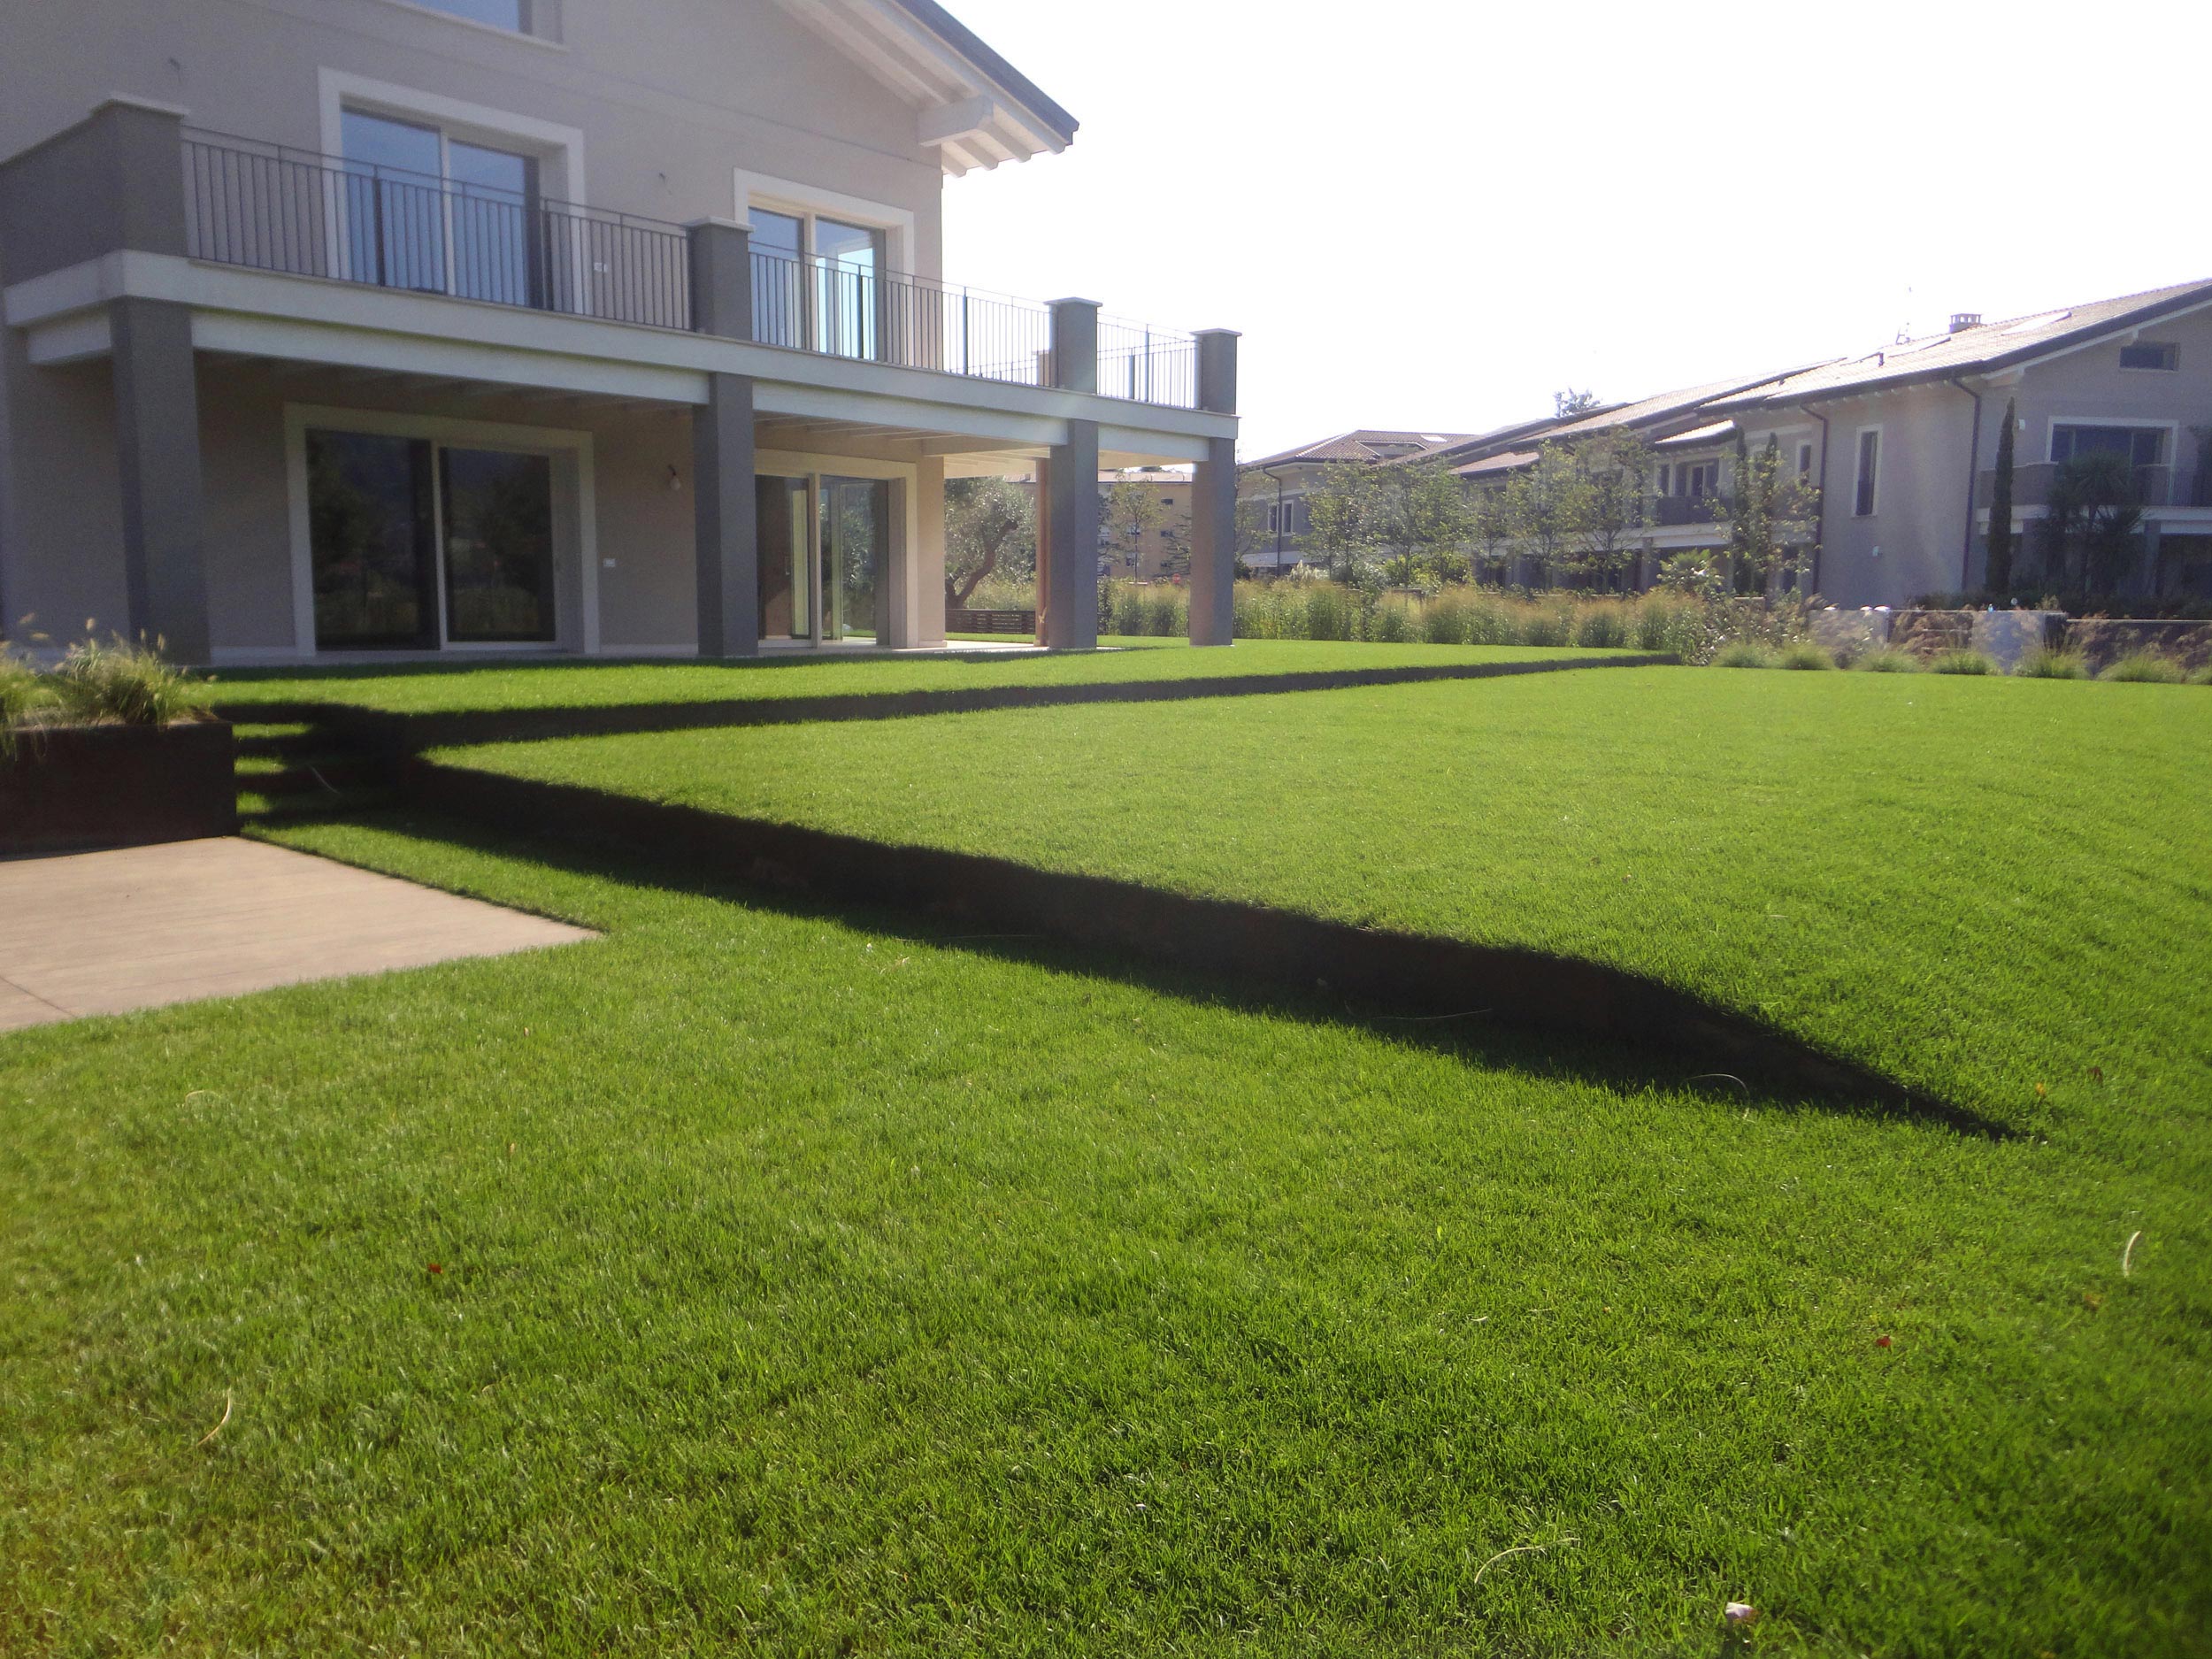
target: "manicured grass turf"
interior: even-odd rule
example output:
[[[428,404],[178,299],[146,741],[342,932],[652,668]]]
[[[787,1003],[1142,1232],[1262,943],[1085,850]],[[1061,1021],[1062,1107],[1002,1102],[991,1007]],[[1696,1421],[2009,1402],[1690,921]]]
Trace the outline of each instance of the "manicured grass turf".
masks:
[[[1763,1652],[2101,1655],[2203,1652],[2208,1622],[2208,1314],[2201,1114],[2154,1105],[2127,1079],[2044,1136],[1995,1142],[1923,1125],[1684,1091],[1611,1055],[1340,1021],[1327,1007],[1250,1005],[731,902],[365,828],[330,826],[286,840],[602,926],[603,942],[0,1038],[0,1652],[248,1652],[1712,1653],[1723,1600],[1757,1603]],[[2090,1110],[2139,1123],[2139,1156],[2076,1143]]]
[[[1655,668],[1177,704],[1021,710],[885,723],[691,732],[451,750],[454,763],[915,844],[948,847],[1379,926],[1596,957],[1678,983],[2005,1122],[2105,1121],[2112,1102],[2178,1110],[2212,1089],[2212,700],[2193,688]]]
[[[1179,640],[1144,638],[1110,641],[1102,651],[1065,654],[1009,653],[943,657],[854,657],[780,656],[750,661],[706,664],[565,662],[515,665],[413,665],[312,671],[230,671],[219,679],[216,702],[244,711],[257,704],[326,702],[403,714],[773,698],[995,687],[1112,683],[1577,657],[1610,654],[1586,649],[1355,644],[1328,641],[1246,641],[1229,650],[1192,650]]]

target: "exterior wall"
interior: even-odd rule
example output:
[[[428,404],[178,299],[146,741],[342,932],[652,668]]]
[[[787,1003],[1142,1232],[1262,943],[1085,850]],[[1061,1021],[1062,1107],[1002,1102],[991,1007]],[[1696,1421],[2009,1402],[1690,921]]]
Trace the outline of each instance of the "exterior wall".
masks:
[[[0,426],[12,443],[1,469],[10,482],[0,512],[0,634],[49,634],[56,640],[127,631],[127,610],[122,550],[122,526],[111,374],[105,360],[50,369],[30,366],[20,331],[0,328]]]
[[[2212,309],[2141,330],[2141,342],[2173,342],[2180,348],[2178,371],[2126,370],[2119,367],[2120,340],[2107,340],[2027,368],[2016,387],[1994,385],[1988,396],[1994,407],[1980,465],[1985,471],[1993,462],[1993,442],[2008,395],[2017,398],[2019,418],[2027,424],[2016,436],[2017,465],[2042,463],[2049,458],[2050,429],[2055,422],[2087,418],[2119,424],[2173,424],[2175,434],[2167,449],[2167,464],[2186,473],[2208,463],[2191,428],[2212,424]]]
[[[1917,595],[1958,589],[1967,543],[1973,421],[1970,396],[1947,383],[1822,404],[1832,445],[1823,515],[1823,545],[1815,588],[1826,601],[1845,607],[1909,604]],[[1881,428],[1875,512],[1867,518],[1855,515],[1859,434],[1869,426]],[[1981,451],[1990,454],[1994,434],[1984,434]],[[1984,397],[1984,424],[1991,420]]]

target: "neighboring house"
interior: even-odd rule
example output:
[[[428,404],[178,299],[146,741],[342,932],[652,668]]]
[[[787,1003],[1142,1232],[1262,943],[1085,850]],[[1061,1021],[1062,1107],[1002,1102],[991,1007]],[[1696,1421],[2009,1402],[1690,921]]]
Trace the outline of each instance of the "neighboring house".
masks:
[[[1059,646],[1092,642],[1100,469],[1192,465],[1193,637],[1226,642],[1234,530],[1234,335],[1180,335],[1102,319],[1090,302],[1016,303],[941,280],[941,179],[1064,149],[1076,121],[932,0],[723,0],[637,7],[532,0],[83,0],[0,10],[0,623],[161,637],[181,660],[236,664],[508,651],[726,655],[863,637],[905,647],[943,641],[942,491],[947,472],[1045,474],[1045,633]]]
[[[1287,571],[1301,563],[1300,541],[1311,526],[1305,502],[1309,492],[1325,479],[1331,465],[1344,463],[1374,465],[1422,458],[1468,441],[1468,434],[1380,429],[1356,429],[1244,465],[1240,476],[1240,495],[1248,504],[1246,545],[1241,563],[1259,572]]]
[[[1991,323],[1961,314],[1945,333],[1823,363],[1716,382],[1420,449],[1412,459],[1449,466],[1476,488],[1499,488],[1535,460],[1540,444],[1630,428],[1652,443],[1655,466],[1627,585],[1648,587],[1670,554],[1726,543],[1737,437],[1755,451],[1775,441],[1783,472],[1817,492],[1819,519],[1780,526],[1813,590],[1840,606],[1906,605],[1923,594],[1978,589],[1985,577],[1988,515],[2000,431],[2008,399],[2016,405],[2014,526],[2032,549],[2059,464],[2099,450],[2127,457],[2143,521],[2120,591],[2134,597],[2212,596],[2212,280],[2201,281]],[[1546,574],[1518,557],[1508,580],[1539,584]],[[1264,488],[1248,467],[1240,486],[1248,496]]]
[[[1187,575],[1190,565],[1193,528],[1191,474],[1154,467],[1102,472],[1099,477],[1102,507],[1101,573],[1139,581],[1155,581]],[[1128,516],[1114,511],[1116,490],[1142,490],[1153,502],[1150,524],[1133,524]]]

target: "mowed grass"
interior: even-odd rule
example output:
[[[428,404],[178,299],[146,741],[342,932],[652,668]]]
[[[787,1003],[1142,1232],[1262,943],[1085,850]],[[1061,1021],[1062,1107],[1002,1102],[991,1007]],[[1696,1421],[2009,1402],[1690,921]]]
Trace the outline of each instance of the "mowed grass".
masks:
[[[1194,650],[1177,639],[1111,639],[1102,651],[872,657],[787,656],[713,663],[558,662],[504,665],[485,664],[349,667],[318,670],[227,671],[219,676],[215,702],[246,717],[257,705],[325,703],[406,714],[786,698],[822,695],[1240,678],[1263,674],[1549,660],[1624,654],[1602,649],[1347,643],[1330,641],[1248,641],[1230,650]]]
[[[2183,1655],[2208,1648],[2208,1314],[2201,1114],[2160,1112],[2168,1152],[2123,1157],[2054,1133],[2007,1140],[1679,1086],[1627,1055],[1349,1018],[1327,1002],[1272,1004],[1050,953],[1028,958],[720,896],[388,825],[296,829],[295,843],[603,927],[598,943],[17,1033],[0,1048],[0,1652],[1713,1653],[1724,1600],[1758,1605],[1757,1650],[1829,1654]],[[2131,1085],[2096,1110],[2151,1115]]]
[[[951,848],[1407,931],[1524,946],[1615,964],[1675,983],[2005,1123],[2099,1133],[2200,1110],[2212,1083],[2212,699],[2192,688],[1921,676],[1801,675],[1636,668],[1156,706],[1106,705],[852,725],[689,732],[445,751],[453,764],[908,843]]]

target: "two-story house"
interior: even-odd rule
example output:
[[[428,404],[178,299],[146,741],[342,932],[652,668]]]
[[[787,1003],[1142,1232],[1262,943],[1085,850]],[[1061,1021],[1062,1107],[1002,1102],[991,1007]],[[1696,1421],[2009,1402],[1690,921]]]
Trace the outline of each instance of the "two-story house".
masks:
[[[1650,445],[1649,495],[1634,534],[1629,585],[1648,586],[1671,554],[1726,543],[1738,442],[1756,451],[1773,442],[1787,500],[1818,511],[1777,526],[1810,588],[1838,605],[1905,607],[1922,595],[1977,590],[1986,581],[1989,521],[2002,426],[2008,407],[2015,423],[2012,510],[2016,575],[2056,590],[2066,585],[2040,571],[2038,532],[2065,463],[2093,453],[2124,457],[2131,483],[2127,504],[2139,525],[2114,591],[2132,597],[2212,596],[2212,280],[2200,281],[1994,322],[1961,314],[1944,333],[1758,377],[1739,377],[1440,444],[1376,463],[1448,465],[1474,489],[1500,489],[1548,443],[1570,443],[1609,431],[1633,431]],[[1548,574],[1523,556],[1507,561],[1509,580],[1540,585]],[[1264,498],[1271,486],[1248,467],[1243,489]]]
[[[1248,568],[1275,574],[1289,570],[1302,561],[1301,540],[1311,527],[1306,498],[1333,466],[1348,464],[1369,465],[1428,457],[1470,441],[1469,434],[1388,429],[1356,429],[1271,455],[1245,465],[1240,488],[1243,496],[1258,507],[1244,563]]]
[[[1087,300],[1027,303],[945,279],[940,201],[943,178],[1062,150],[1077,134],[1069,113],[931,0],[143,0],[0,7],[0,621],[10,631],[159,636],[181,661],[349,660],[398,653],[733,654],[862,640],[909,648],[943,641],[942,495],[947,474],[1034,472],[1045,478],[1041,597],[1049,643],[1093,644],[1100,468],[1192,465],[1194,638],[1227,641],[1233,554],[1235,337],[1125,324]]]

